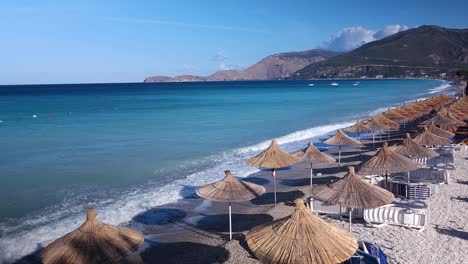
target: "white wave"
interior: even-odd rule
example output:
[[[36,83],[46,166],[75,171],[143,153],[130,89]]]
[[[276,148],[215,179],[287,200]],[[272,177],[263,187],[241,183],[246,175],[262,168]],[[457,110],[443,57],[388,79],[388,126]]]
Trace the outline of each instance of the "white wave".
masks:
[[[160,187],[150,185],[137,190],[132,190],[121,195],[118,199],[96,202],[89,202],[84,205],[70,207],[58,212],[46,212],[34,218],[23,222],[22,226],[35,226],[25,231],[20,232],[18,227],[16,232],[10,232],[0,239],[0,262],[10,261],[31,253],[39,248],[45,246],[53,240],[77,228],[85,219],[84,211],[91,206],[98,209],[98,220],[115,225],[128,223],[133,217],[154,207],[176,201],[183,198],[184,186],[200,186],[219,179],[223,177],[223,170],[230,169],[236,176],[244,177],[259,170],[246,165],[244,160],[269,146],[271,138],[257,144],[222,153],[218,155],[206,158],[214,164],[206,169],[190,174],[184,179],[177,180],[167,185]],[[346,122],[319,126],[295,132],[276,138],[279,144],[286,149],[296,150],[304,141],[328,134],[336,130],[353,124],[354,122]],[[428,91],[429,94],[442,91],[451,86],[447,82]],[[375,115],[386,110],[386,106],[358,116],[362,118]]]
[[[452,86],[449,81],[442,81],[444,82],[440,85],[431,89],[430,88],[429,94],[439,93],[440,92]]]
[[[157,206],[177,201],[183,197],[184,186],[200,186],[224,177],[223,170],[230,169],[237,176],[244,177],[259,170],[246,165],[244,160],[270,145],[270,139],[254,145],[222,153],[219,155],[210,157],[214,165],[206,169],[188,175],[185,179],[177,180],[165,186],[130,191],[117,199],[88,204],[77,207],[66,208],[62,211],[53,213],[48,212],[26,221],[22,226],[37,226],[26,231],[10,233],[0,239],[0,261],[10,261],[31,253],[39,248],[45,246],[53,240],[77,228],[85,219],[84,211],[91,206],[96,207],[98,211],[97,218],[101,221],[115,225],[127,223],[135,216]],[[315,127],[291,133],[277,138],[278,143],[287,149],[298,147],[293,143],[323,135],[352,124],[352,122],[346,122]],[[21,230],[21,227],[16,227],[15,230]]]

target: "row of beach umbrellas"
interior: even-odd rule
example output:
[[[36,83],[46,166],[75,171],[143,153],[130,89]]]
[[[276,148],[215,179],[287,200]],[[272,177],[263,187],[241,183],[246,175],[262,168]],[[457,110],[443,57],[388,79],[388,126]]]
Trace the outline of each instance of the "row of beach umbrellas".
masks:
[[[424,166],[409,158],[420,157],[436,157],[438,153],[426,147],[450,143],[454,128],[463,125],[468,115],[468,99],[464,97],[454,102],[452,98],[440,95],[394,108],[367,120],[361,121],[344,130],[357,134],[386,129],[398,129],[401,124],[405,124],[433,111],[439,111],[435,116],[424,123],[424,131],[413,139],[407,134],[401,145],[391,148],[386,143],[373,157],[363,164],[357,174],[354,167],[349,167],[347,175],[332,183],[315,187],[311,192],[314,197],[331,204],[337,204],[351,208],[349,218],[351,231],[352,212],[353,208],[374,208],[393,202],[394,198],[393,194],[382,188],[366,182],[358,175],[384,175],[415,170]],[[264,263],[339,263],[350,258],[358,247],[356,238],[349,233],[321,219],[305,207],[303,199],[296,199],[294,211],[291,216],[251,230],[246,236],[246,240],[253,253]],[[101,263],[117,261],[138,249],[144,241],[143,234],[133,229],[105,224],[96,220],[96,210],[90,210],[84,223],[77,229],[49,244],[41,253],[42,263]],[[312,186],[313,167],[319,165],[332,166],[336,164],[335,158],[320,151],[311,143],[304,149],[294,155],[282,150],[274,139],[268,148],[247,161],[248,165],[271,169],[274,177],[275,199],[276,205],[276,189],[275,174],[277,169],[286,167],[301,161],[311,162],[311,182]],[[229,203],[229,222],[230,240],[232,237],[231,203],[251,200],[265,193],[265,188],[260,185],[243,181],[235,177],[227,170],[224,178],[219,181],[197,188],[197,194],[202,197],[214,201]],[[338,165],[341,165],[341,145],[361,145],[361,142],[346,135],[341,129],[335,135],[323,143],[339,146]]]

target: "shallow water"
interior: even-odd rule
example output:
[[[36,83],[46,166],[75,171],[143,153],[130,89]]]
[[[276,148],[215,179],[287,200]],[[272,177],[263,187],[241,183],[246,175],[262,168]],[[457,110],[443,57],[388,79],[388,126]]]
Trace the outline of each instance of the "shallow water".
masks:
[[[433,95],[444,91],[448,84],[434,80],[361,80],[359,85],[353,86],[354,80],[342,81],[336,86],[330,86],[331,81],[218,82],[210,83],[124,84],[13,86],[0,86],[0,137],[3,141],[0,156],[0,257],[11,259],[31,252],[39,245],[64,234],[79,225],[83,212],[90,208],[98,208],[100,220],[115,224],[123,223],[145,210],[193,194],[195,187],[223,177],[223,171],[228,168],[237,176],[245,176],[257,170],[245,165],[245,160],[267,146],[272,138],[279,138],[279,143],[289,151],[304,146],[308,139],[321,136],[339,128],[349,125],[356,119],[365,117],[399,103]],[[26,246],[19,248],[14,246],[19,243]]]

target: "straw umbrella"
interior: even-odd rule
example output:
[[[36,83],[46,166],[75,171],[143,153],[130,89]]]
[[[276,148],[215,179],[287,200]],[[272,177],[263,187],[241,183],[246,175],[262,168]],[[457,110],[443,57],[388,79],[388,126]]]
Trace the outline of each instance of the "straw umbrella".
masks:
[[[64,263],[85,264],[94,264],[112,262],[117,261],[137,250],[142,244],[144,240],[144,236],[138,231],[128,228],[115,226],[102,223],[96,220],[96,210],[91,210],[87,212],[87,219],[79,228],[56,240],[47,246],[40,254],[43,264],[60,264]]]
[[[386,187],[388,182],[387,179],[389,174],[393,173],[406,172],[415,170],[423,167],[423,165],[401,155],[396,153],[389,149],[387,141],[380,150],[370,159],[362,166],[359,172],[362,175],[385,175],[385,181]]]
[[[357,133],[358,135],[358,141],[359,139],[360,133],[364,133],[371,132],[372,130],[371,128],[366,125],[365,125],[363,121],[357,120],[357,122],[353,125],[344,129],[344,131],[345,131],[353,133]]]
[[[248,165],[257,167],[268,168],[272,169],[272,174],[274,181],[274,200],[276,206],[276,180],[275,173],[276,169],[281,168],[287,167],[300,161],[300,159],[296,157],[281,149],[277,144],[276,140],[272,140],[271,145],[265,150],[260,153],[256,156],[249,159],[246,162]]]
[[[295,264],[299,263],[320,264],[331,264],[340,263],[350,258],[356,251],[358,247],[356,239],[344,230],[315,216],[310,209],[306,208],[302,199],[295,199],[296,204],[295,209],[291,216],[279,220],[269,225],[257,227],[247,233],[246,238],[247,243],[250,249],[261,262],[267,264]]]
[[[380,114],[374,117],[374,119],[378,122],[385,125],[389,130],[388,133],[388,141],[390,138],[390,130],[393,129],[397,130],[400,127],[399,124],[392,120],[386,117],[382,114]]]
[[[454,133],[447,131],[443,129],[439,128],[432,123],[431,124],[428,128],[428,131],[438,136],[448,138],[450,139],[454,137],[455,135]]]
[[[312,142],[310,142],[308,147],[300,151],[297,155],[301,160],[310,162],[310,186],[312,186],[313,182],[313,165],[318,166],[325,165],[329,165],[336,164],[335,158],[328,155],[320,151],[314,146]]]
[[[424,127],[424,132],[415,137],[414,141],[419,144],[429,147],[432,147],[438,145],[446,145],[451,143],[450,139],[438,136],[428,131],[427,127]]]
[[[394,152],[411,158],[413,157],[424,158],[431,158],[439,156],[439,154],[433,150],[427,148],[415,142],[411,137],[409,133],[406,133],[406,138],[407,139],[403,140],[402,144],[394,148],[393,149]],[[408,184],[410,181],[410,171],[407,172],[408,180]]]
[[[375,131],[378,130],[389,128],[387,127],[389,126],[385,124],[380,122],[376,119],[375,118],[371,118],[366,124],[368,127],[372,129],[373,133],[373,143],[375,143]]]
[[[439,156],[439,154],[433,150],[427,148],[415,142],[411,137],[409,133],[406,133],[406,139],[398,146],[392,149],[394,153],[395,153],[406,156],[412,157],[427,158],[431,158]]]
[[[348,168],[348,174],[339,180],[328,184],[315,187],[312,195],[316,198],[328,204],[339,204],[339,205],[351,208],[349,214],[349,231],[351,234],[352,216],[352,212],[354,208],[375,208],[392,203],[394,199],[394,195],[390,192],[382,188],[364,181],[361,177],[356,175],[353,165]]]
[[[228,202],[229,206],[229,226],[230,240],[232,240],[232,233],[231,202],[237,202],[248,201],[253,199],[264,193],[265,193],[265,187],[252,183],[242,181],[233,176],[229,169],[224,172],[226,176],[221,180],[201,187],[197,189],[196,193],[201,197],[211,200],[219,202]]]
[[[340,167],[341,165],[341,147],[344,145],[361,145],[361,142],[346,135],[342,130],[338,130],[334,136],[324,141],[323,143],[333,145],[338,145],[339,147],[339,152],[338,161]]]

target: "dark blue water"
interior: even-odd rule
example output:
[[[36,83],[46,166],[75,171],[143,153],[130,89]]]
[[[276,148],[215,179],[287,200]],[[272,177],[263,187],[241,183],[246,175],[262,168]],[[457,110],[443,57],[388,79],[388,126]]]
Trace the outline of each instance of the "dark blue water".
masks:
[[[34,250],[36,245],[60,236],[79,224],[76,216],[93,206],[99,210],[100,219],[117,224],[127,221],[137,214],[154,206],[176,200],[193,191],[193,187],[221,178],[225,169],[230,169],[238,176],[245,176],[256,170],[245,165],[244,160],[267,146],[271,138],[278,138],[283,147],[292,150],[301,146],[310,138],[323,135],[383,108],[430,95],[442,91],[446,84],[436,80],[361,80],[357,86],[351,81],[337,81],[339,86],[330,86],[330,81],[219,82],[213,83],[124,84],[11,86],[0,86],[0,136],[1,140],[0,165],[0,254],[7,257],[16,257]],[[19,249],[15,244],[26,245]]]

